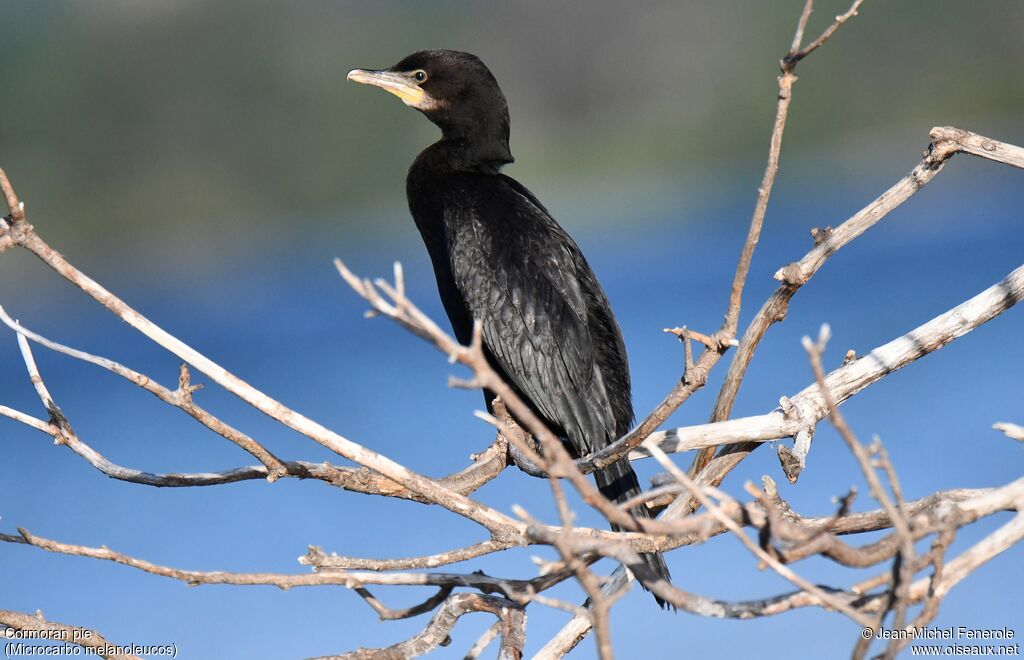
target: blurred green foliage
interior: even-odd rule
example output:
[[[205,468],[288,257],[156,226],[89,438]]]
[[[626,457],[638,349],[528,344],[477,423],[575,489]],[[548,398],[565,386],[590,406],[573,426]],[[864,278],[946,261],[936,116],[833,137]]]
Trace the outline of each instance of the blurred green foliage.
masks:
[[[404,214],[403,176],[409,162],[437,131],[388,95],[344,83],[349,67],[385,67],[419,47],[446,47],[474,51],[490,64],[510,99],[516,174],[545,196],[619,195],[625,186],[647,183],[753,189],[757,177],[735,180],[734,173],[760,170],[773,112],[776,62],[786,49],[802,2],[593,2],[356,2],[240,0],[5,0],[0,6],[0,91],[0,160],[48,233],[86,246],[116,235],[129,242],[149,233],[179,240],[206,226],[211,236],[258,236],[290,225],[349,222]],[[804,167],[837,166],[836,148],[891,141],[923,146],[928,126],[960,123],[976,131],[1019,121],[1024,104],[1024,2],[993,0],[981,3],[913,0],[870,2],[834,42],[803,64],[785,148],[820,150]],[[816,35],[847,3],[823,0],[808,32]]]

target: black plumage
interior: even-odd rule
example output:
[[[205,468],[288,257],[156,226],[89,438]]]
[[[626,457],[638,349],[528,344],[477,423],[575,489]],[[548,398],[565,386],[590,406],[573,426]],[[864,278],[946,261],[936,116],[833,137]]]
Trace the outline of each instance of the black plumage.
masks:
[[[431,257],[440,295],[457,338],[465,344],[471,340],[474,319],[482,324],[484,350],[493,367],[577,457],[599,450],[629,431],[633,418],[627,357],[621,333],[602,288],[577,245],[529,190],[499,170],[513,160],[509,148],[509,118],[506,100],[493,75],[475,55],[455,51],[433,50],[414,53],[386,71],[352,70],[348,79],[383,87],[423,113],[442,130],[442,139],[425,149],[412,164],[407,177],[407,194],[410,210]],[[619,503],[642,492],[627,459],[594,474],[599,489],[607,497]],[[661,577],[670,578],[661,554],[647,554],[644,561]],[[650,511],[641,505],[632,514],[647,517]]]

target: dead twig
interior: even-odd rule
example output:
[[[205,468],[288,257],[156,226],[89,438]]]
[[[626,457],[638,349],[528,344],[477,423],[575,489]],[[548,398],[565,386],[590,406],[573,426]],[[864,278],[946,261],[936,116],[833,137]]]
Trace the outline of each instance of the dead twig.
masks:
[[[497,631],[502,640],[499,658],[503,660],[520,660],[525,640],[525,614],[512,602],[502,598],[477,594],[457,594],[448,597],[424,630],[405,642],[381,649],[368,649],[362,648],[350,653],[320,657],[313,660],[395,660],[417,657],[447,643],[449,634],[461,616],[473,612],[488,612],[498,616]]]

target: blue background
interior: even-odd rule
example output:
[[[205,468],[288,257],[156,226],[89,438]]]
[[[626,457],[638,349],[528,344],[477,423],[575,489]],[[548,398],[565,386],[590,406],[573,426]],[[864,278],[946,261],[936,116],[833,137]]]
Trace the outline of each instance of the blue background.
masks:
[[[443,323],[429,262],[405,210],[403,172],[417,151],[434,139],[434,128],[385,93],[342,83],[349,67],[384,67],[415,48],[440,45],[476,51],[490,64],[510,99],[516,164],[507,170],[534,191],[577,239],[608,292],[629,348],[638,416],[656,404],[681,374],[682,347],[661,328],[684,324],[706,332],[718,328],[763,165],[774,104],[775,62],[788,45],[801,3],[651,4],[636,12],[615,4],[297,3],[286,12],[271,3],[179,3],[164,8],[131,3],[38,2],[0,8],[8,34],[0,45],[0,89],[8,90],[0,117],[0,156],[40,234],[80,267],[161,326],[267,393],[354,440],[431,477],[457,471],[492,440],[491,429],[472,416],[481,394],[445,388],[452,367],[432,348],[387,321],[362,319],[363,304],[336,275],[330,260],[339,255],[359,274],[388,276],[394,259],[404,263],[410,297]],[[745,322],[775,288],[772,272],[810,249],[810,227],[840,224],[911,169],[935,124],[949,124],[1022,145],[1021,5],[1008,2],[936,12],[924,1],[892,6],[870,4],[821,51],[801,64],[780,173],[744,299]],[[197,570],[302,572],[295,560],[310,544],[349,556],[396,557],[436,552],[485,539],[477,526],[423,505],[343,492],[314,481],[248,482],[213,488],[159,489],[112,481],[37,431],[0,419],[0,531],[20,527],[65,542],[112,548],[156,563]],[[786,322],[771,329],[757,353],[734,410],[735,416],[767,412],[812,381],[800,340],[828,321],[834,330],[826,365],[836,367],[849,347],[863,354],[971,297],[1020,265],[1024,235],[1024,172],[958,155],[932,184],[835,257],[796,296]],[[396,643],[422,628],[427,617],[382,624],[357,595],[342,588],[190,587],[113,564],[0,543],[0,606],[96,629],[116,643],[175,643],[188,658],[299,658]],[[911,499],[947,488],[1000,486],[1021,475],[1020,446],[990,428],[996,420],[1023,423],[1021,310],[1016,309],[859,394],[842,408],[863,441],[882,436]],[[232,445],[110,373],[37,349],[36,356],[51,391],[83,439],[117,463],[155,472],[220,470],[253,462]],[[657,612],[649,596],[635,588],[614,610],[612,635],[620,657],[777,657],[845,656],[860,632],[841,616],[814,609],[753,621],[724,621]],[[0,303],[29,327],[56,340],[116,359],[173,387],[178,363],[20,250],[0,255]],[[798,486],[785,484],[771,446],[753,453],[723,484],[737,498],[744,482],[769,473],[798,512],[825,516],[852,484],[860,488],[857,509],[874,508],[855,462],[832,430],[822,425]],[[721,600],[759,598],[791,590],[729,536],[668,556],[677,585]],[[996,558],[950,593],[935,626],[1022,627],[1014,577],[1024,568],[1019,546]],[[196,400],[286,459],[342,462],[317,445],[281,428],[214,386]],[[547,486],[510,469],[475,495],[505,512],[516,502],[543,520],[556,521]],[[44,417],[10,333],[0,336],[0,403]],[[554,556],[547,548],[527,548],[454,567],[516,577],[534,575],[531,555]],[[671,420],[672,426],[706,422],[725,364]],[[565,623],[567,613],[531,606],[526,651],[535,651]],[[492,619],[476,614],[462,619],[437,657],[461,657]],[[870,576],[815,559],[796,566],[803,576],[835,587]],[[962,532],[950,552],[957,554],[1010,518],[1003,513]],[[375,588],[373,592],[394,608],[422,600],[427,590]],[[816,34],[842,6],[824,2],[809,32]],[[575,501],[580,524],[601,526],[599,518]],[[567,583],[552,595],[579,601],[580,589]],[[657,472],[650,460],[635,463],[643,481]],[[595,655],[590,637],[573,657]]]

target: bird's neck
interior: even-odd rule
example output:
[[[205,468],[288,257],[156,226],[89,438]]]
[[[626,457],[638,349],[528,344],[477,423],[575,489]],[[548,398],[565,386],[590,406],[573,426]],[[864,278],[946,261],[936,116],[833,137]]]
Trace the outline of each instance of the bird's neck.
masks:
[[[506,135],[481,135],[465,136],[445,134],[440,141],[428,148],[432,160],[436,168],[453,172],[471,172],[497,174],[503,166],[514,161],[511,154]]]

